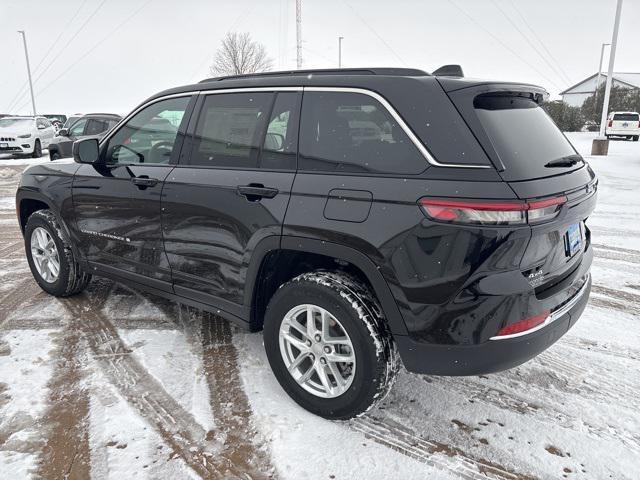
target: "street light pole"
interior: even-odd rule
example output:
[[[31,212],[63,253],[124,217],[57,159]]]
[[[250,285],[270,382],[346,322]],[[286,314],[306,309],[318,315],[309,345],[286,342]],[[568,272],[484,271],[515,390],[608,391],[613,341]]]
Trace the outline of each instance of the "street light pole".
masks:
[[[338,57],[339,68],[343,67],[342,66],[342,41],[344,38],[343,36],[339,36],[338,38],[339,48],[339,59]]]
[[[302,7],[301,0],[296,0],[296,61],[297,69],[302,69],[302,32],[301,28],[302,18]]]
[[[612,44],[608,43],[602,43],[601,51],[600,60],[597,78],[594,94],[594,106],[597,105],[597,97],[598,91],[600,84],[601,75],[603,59],[605,46],[609,46]]]
[[[26,36],[24,31],[18,31],[22,36],[25,54],[27,69],[30,91],[32,107],[33,115],[36,116],[36,110],[34,94],[32,82],[32,78],[31,74],[30,65],[26,40]]]
[[[592,155],[608,155],[608,140],[605,136],[606,120],[607,120],[610,95],[617,43],[622,6],[623,0],[617,0],[616,12],[612,37],[611,48],[609,60],[608,71],[606,82],[600,126],[600,136],[593,141],[592,148]]]

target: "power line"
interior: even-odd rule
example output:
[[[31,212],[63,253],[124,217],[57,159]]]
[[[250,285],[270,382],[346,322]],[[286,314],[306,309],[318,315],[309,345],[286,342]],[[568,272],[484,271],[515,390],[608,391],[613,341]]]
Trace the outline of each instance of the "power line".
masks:
[[[494,39],[497,42],[521,61],[527,65],[536,72],[542,77],[557,88],[561,91],[561,89],[554,81],[549,78],[539,70],[533,65],[525,59],[516,51],[506,44],[498,37],[489,30],[487,29],[481,24],[472,16],[458,5],[452,0],[447,0],[462,13],[472,22],[479,28]]]
[[[558,62],[542,40],[528,22],[525,17],[513,1],[514,0],[510,0],[511,5],[523,22],[527,27],[549,56],[554,62],[558,68],[563,74],[570,85],[574,83],[563,68],[560,62]]]
[[[92,47],[79,57],[61,73],[44,87],[38,91],[39,95],[48,89],[68,72],[107,40],[110,38],[121,28],[149,4],[154,0],[146,0],[138,9],[131,13],[128,17],[118,24],[115,28],[111,28],[108,34],[98,41]]]
[[[500,6],[496,0],[491,0],[494,5],[507,20],[529,45],[548,66],[551,69],[561,82],[565,82],[566,80],[558,71],[553,64],[552,65],[549,61],[531,41],[511,18]]]
[[[76,10],[74,14],[60,31],[57,37],[46,52],[42,57],[36,66],[33,70],[34,75],[35,74],[48,56],[55,47],[67,29],[73,22],[76,18],[88,0],[83,0],[79,7]],[[13,98],[10,102],[8,108],[7,106],[7,111],[10,111],[14,104],[19,102],[22,96],[27,93],[26,89],[28,85],[28,81],[25,81],[19,89],[17,94]]]
[[[377,31],[370,25],[366,21],[346,0],[342,0],[344,4],[348,6],[352,11],[357,18],[380,40],[386,47],[402,64],[406,66],[407,64],[393,48],[385,41],[383,37],[379,35]]]

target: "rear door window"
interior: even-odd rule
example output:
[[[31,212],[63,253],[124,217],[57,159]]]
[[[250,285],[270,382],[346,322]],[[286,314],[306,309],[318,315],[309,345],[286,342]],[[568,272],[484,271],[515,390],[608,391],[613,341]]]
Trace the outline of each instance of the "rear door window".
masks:
[[[257,168],[259,156],[267,123],[267,117],[272,106],[274,94],[266,92],[248,93],[211,94],[206,96],[196,127],[190,159],[190,165],[230,168]]]
[[[97,135],[107,130],[108,124],[106,120],[100,119],[89,119],[85,131],[85,135]]]
[[[478,96],[474,99],[474,108],[482,126],[490,140],[492,146],[505,167],[502,177],[508,181],[533,179],[561,174],[582,167],[581,159],[568,140],[542,108],[532,98],[509,95],[486,94]],[[567,159],[567,166],[572,159],[578,161],[571,166],[555,167],[546,166],[552,161],[560,162],[560,159]]]
[[[384,106],[368,95],[357,93],[335,92],[311,92],[304,92],[300,136],[300,169],[308,171],[358,173],[374,174],[379,173],[404,175],[421,173],[428,167],[426,160]]]

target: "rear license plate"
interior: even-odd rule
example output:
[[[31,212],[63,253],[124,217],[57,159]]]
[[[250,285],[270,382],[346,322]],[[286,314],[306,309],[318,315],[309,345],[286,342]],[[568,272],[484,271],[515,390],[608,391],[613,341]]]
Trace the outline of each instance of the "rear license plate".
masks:
[[[8,147],[8,143],[0,143],[0,148],[4,148]]]
[[[567,231],[565,240],[566,242],[566,249],[567,255],[571,257],[581,249],[582,243],[582,238],[580,224],[581,223],[577,223],[570,226]]]

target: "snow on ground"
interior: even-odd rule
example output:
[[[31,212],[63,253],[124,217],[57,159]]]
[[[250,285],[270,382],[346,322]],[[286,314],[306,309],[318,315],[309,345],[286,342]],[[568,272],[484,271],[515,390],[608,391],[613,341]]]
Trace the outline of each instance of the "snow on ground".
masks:
[[[269,370],[260,334],[241,333],[216,317],[103,280],[94,280],[84,295],[61,301],[44,295],[29,277],[13,202],[19,174],[30,161],[0,159],[0,478],[185,478],[254,478],[311,479],[456,478],[473,479],[640,479],[640,195],[640,142],[611,141],[609,157],[589,157],[592,133],[567,134],[600,177],[597,212],[589,219],[594,249],[593,288],[589,306],[576,326],[554,346],[523,366],[497,374],[459,378],[412,375],[401,371],[395,388],[382,405],[361,418],[346,422],[329,422],[305,412],[288,398]]]

